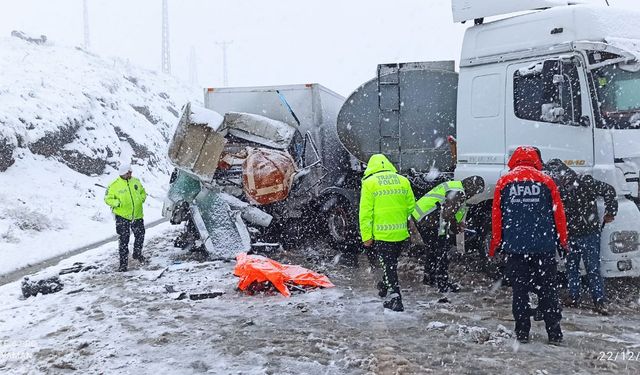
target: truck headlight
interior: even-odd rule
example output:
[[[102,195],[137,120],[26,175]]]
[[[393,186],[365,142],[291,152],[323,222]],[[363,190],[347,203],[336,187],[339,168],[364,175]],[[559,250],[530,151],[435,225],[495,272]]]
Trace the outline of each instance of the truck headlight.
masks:
[[[624,253],[638,250],[639,242],[639,235],[637,231],[614,231],[611,235],[609,244],[610,248],[613,253]]]

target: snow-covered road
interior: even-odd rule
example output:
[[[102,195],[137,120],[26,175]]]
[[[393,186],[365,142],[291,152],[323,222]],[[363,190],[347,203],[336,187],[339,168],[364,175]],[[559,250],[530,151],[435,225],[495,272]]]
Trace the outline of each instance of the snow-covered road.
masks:
[[[325,245],[308,245],[273,256],[278,260],[298,263],[328,275],[337,287],[294,295],[289,299],[279,296],[247,296],[235,291],[237,279],[232,275],[234,262],[200,262],[171,245],[177,228],[163,224],[149,231],[145,252],[152,255],[150,264],[123,273],[116,273],[116,246],[112,243],[73,258],[40,273],[38,277],[51,274],[76,262],[98,265],[96,270],[61,276],[66,288],[57,294],[21,299],[19,282],[0,287],[0,372],[9,374],[74,373],[103,374],[191,374],[195,373],[238,374],[402,374],[446,373],[493,374],[499,373],[524,374],[592,373],[640,374],[640,324],[637,296],[614,308],[614,316],[602,317],[585,310],[565,309],[563,324],[566,347],[547,346],[543,324],[534,323],[532,344],[516,345],[511,332],[510,292],[506,287],[492,292],[492,283],[479,274],[468,273],[461,277],[465,287],[462,293],[447,296],[450,302],[438,303],[442,295],[420,284],[421,272],[412,260],[404,260],[400,271],[406,310],[403,314],[384,311],[372,285],[374,277],[361,257],[361,268],[347,268],[337,264]],[[166,284],[178,291],[195,292],[225,291],[222,297],[197,301],[173,299],[176,294],[166,292]]]

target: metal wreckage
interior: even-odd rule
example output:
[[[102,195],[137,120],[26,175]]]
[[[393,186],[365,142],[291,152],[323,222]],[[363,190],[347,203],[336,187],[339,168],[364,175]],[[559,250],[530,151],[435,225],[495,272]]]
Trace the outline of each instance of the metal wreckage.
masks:
[[[337,114],[345,98],[317,84],[244,89],[240,88],[208,89],[205,93],[205,108],[187,103],[169,147],[169,158],[176,168],[172,175],[163,213],[174,224],[184,223],[185,229],[175,242],[178,247],[206,250],[211,258],[231,258],[242,252],[279,246],[277,242],[285,235],[296,236],[292,231],[282,233],[282,223],[292,219],[305,223],[323,213],[322,224],[328,224],[337,241],[347,243],[352,240],[346,231],[355,225],[352,212],[343,211],[342,201],[354,201],[353,189],[358,163],[340,144],[335,129]]]

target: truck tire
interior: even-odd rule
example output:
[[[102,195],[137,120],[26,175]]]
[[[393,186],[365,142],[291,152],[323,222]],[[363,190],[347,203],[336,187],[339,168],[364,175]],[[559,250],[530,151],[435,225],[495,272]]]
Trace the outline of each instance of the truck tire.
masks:
[[[334,249],[346,253],[357,253],[359,246],[359,235],[357,227],[357,219],[355,207],[344,197],[334,195],[327,198],[321,208],[321,212],[325,215],[325,228],[329,245]]]

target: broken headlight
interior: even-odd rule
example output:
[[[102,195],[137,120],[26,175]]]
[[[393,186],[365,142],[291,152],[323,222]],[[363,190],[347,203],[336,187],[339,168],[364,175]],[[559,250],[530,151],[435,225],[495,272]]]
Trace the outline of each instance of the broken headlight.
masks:
[[[624,253],[638,250],[639,242],[639,233],[636,231],[614,231],[611,235],[609,244],[612,252],[615,253]]]

